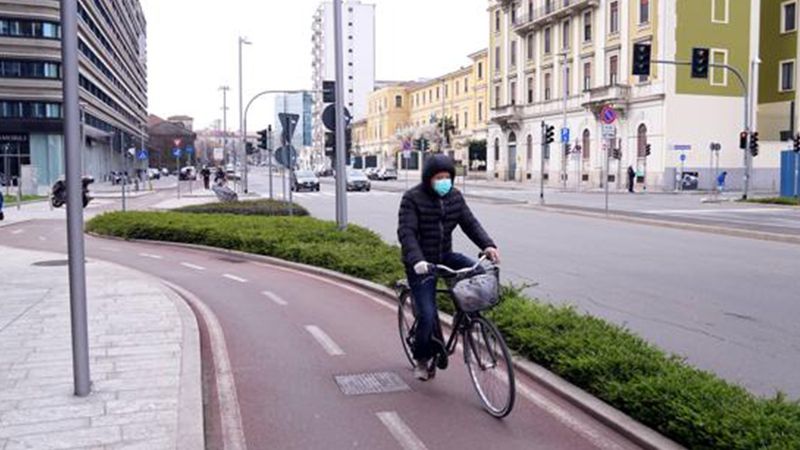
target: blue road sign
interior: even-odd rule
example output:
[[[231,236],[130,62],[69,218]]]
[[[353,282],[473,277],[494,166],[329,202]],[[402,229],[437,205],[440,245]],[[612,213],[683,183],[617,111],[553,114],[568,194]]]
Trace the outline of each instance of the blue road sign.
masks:
[[[195,148],[191,146],[185,148],[185,152],[188,154],[194,154],[195,150]]]
[[[136,156],[138,160],[148,160],[148,150],[145,149],[141,149],[137,151]]]
[[[566,143],[570,141],[570,132],[569,128],[562,128],[561,131],[561,141],[562,143]]]
[[[182,155],[182,149],[178,147],[174,147],[176,148],[173,148],[172,153],[175,158],[180,158]]]
[[[611,124],[615,122],[617,118],[617,114],[615,110],[610,106],[606,106],[602,111],[601,117],[603,122],[607,124]]]
[[[685,162],[687,158],[687,156],[685,154],[681,154],[680,157],[681,162]]]

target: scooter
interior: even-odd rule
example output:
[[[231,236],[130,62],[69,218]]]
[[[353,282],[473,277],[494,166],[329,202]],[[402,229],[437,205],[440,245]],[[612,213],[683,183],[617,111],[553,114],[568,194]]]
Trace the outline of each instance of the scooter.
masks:
[[[57,180],[53,186],[50,200],[53,207],[58,208],[62,207],[66,202],[67,198],[66,193],[66,185],[64,180]],[[95,182],[94,177],[88,176],[84,176],[82,179],[83,203],[83,207],[86,208],[92,199],[89,195],[89,185]]]

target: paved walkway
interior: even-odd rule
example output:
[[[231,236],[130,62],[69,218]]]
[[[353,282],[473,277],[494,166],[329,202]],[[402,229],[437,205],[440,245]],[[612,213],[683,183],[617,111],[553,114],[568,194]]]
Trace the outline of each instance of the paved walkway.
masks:
[[[90,260],[87,265],[92,396],[82,399],[73,396],[68,282],[64,255],[26,251],[0,247],[3,263],[0,280],[0,450],[39,449],[203,449],[203,435],[199,335],[196,321],[191,311],[177,296],[152,278],[116,265]]]

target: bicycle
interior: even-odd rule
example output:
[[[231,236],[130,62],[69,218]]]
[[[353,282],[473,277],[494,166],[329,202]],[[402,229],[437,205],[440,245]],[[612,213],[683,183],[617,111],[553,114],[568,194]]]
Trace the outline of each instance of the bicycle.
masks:
[[[433,341],[440,347],[431,364],[432,376],[436,369],[445,370],[448,365],[448,358],[456,352],[460,336],[465,361],[471,381],[487,412],[497,418],[506,417],[512,411],[515,401],[515,379],[511,356],[503,337],[494,324],[482,316],[481,312],[487,310],[496,305],[499,300],[499,268],[493,265],[488,268],[482,267],[487,258],[483,255],[474,266],[460,270],[454,270],[444,265],[432,265],[433,276],[441,276],[445,281],[447,289],[437,289],[437,294],[445,294],[451,297],[456,308],[451,332],[446,345],[437,314]],[[398,323],[402,345],[407,358],[413,367],[416,363],[413,357],[416,326],[416,312],[411,296],[411,289],[404,280],[396,284],[399,300]],[[486,277],[494,277],[494,289],[498,291],[493,299],[467,298],[463,293],[470,281],[482,277],[482,281],[492,283]]]

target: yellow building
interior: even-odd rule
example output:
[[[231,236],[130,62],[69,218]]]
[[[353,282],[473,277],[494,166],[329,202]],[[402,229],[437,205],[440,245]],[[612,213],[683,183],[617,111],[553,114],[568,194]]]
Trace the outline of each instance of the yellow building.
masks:
[[[395,83],[376,90],[369,96],[368,115],[366,126],[361,125],[362,132],[354,134],[354,148],[358,148],[361,155],[378,155],[379,165],[394,166],[397,153],[402,149],[402,141],[398,134],[406,136],[429,135],[432,142],[431,150],[440,151],[441,143],[440,118],[444,115],[452,126],[450,145],[443,148],[464,165],[470,158],[468,151],[471,141],[485,141],[488,123],[488,50],[482,50],[471,55],[472,64],[453,72],[427,81]],[[478,160],[486,161],[485,154],[477,152]]]

